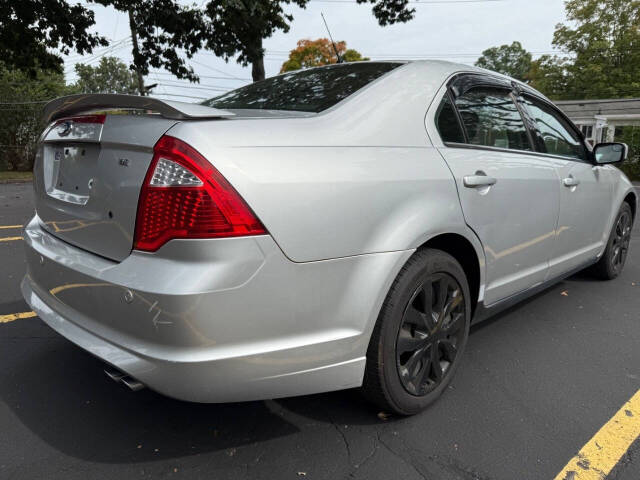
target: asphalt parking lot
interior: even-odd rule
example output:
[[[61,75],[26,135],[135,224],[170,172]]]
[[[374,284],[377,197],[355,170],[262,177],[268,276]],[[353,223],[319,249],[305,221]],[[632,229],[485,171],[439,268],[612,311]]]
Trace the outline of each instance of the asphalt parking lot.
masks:
[[[356,390],[287,399],[236,404],[206,405],[175,401],[146,390],[134,393],[104,376],[102,363],[61,337],[35,317],[10,318],[6,315],[30,311],[18,290],[25,268],[20,226],[32,216],[33,194],[30,184],[0,184],[0,316],[5,316],[0,325],[0,479],[98,479],[105,478],[274,479],[480,479],[485,480],[552,479],[640,389],[640,228],[637,221],[627,264],[621,277],[612,282],[598,282],[579,274],[473,329],[462,365],[446,394],[426,412],[411,418],[387,418],[361,398]],[[610,473],[607,479],[636,480],[640,477],[640,439],[636,439]]]

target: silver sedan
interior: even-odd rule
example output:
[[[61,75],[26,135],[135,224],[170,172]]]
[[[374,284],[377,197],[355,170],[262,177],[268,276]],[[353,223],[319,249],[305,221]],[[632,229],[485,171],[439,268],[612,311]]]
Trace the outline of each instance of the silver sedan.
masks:
[[[467,341],[470,325],[586,267],[601,279],[614,279],[624,266],[638,200],[630,181],[614,166],[628,155],[625,144],[600,144],[591,150],[576,127],[546,98],[523,83],[487,71],[444,61],[351,63],[288,73],[240,88],[199,105],[120,95],[78,95],[54,100],[44,110],[49,126],[42,135],[35,165],[36,214],[25,229],[28,270],[21,287],[25,298],[41,319],[65,337],[105,361],[110,376],[134,389],[146,386],[168,396],[202,403],[254,400],[359,387],[382,408],[402,414],[415,414],[439,396],[451,381]]]

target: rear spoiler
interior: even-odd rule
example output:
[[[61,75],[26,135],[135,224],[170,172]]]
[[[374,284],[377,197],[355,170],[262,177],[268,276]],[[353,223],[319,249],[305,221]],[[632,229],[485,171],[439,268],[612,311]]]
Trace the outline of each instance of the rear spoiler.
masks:
[[[46,123],[62,118],[92,111],[106,109],[134,109],[151,110],[159,113],[166,118],[179,120],[233,117],[235,113],[198,104],[164,100],[141,96],[117,94],[76,94],[55,99],[46,104],[44,108],[43,117]]]

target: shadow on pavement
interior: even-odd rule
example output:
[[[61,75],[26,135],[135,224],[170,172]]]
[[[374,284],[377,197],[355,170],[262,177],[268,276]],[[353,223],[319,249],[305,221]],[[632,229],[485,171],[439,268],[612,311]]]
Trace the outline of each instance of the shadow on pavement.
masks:
[[[26,427],[48,444],[67,455],[87,460],[108,463],[142,462],[174,458],[227,449],[289,435],[298,431],[296,427],[269,409],[266,402],[215,405],[190,403],[173,400],[147,390],[134,393],[108,379],[103,372],[103,363],[65,340],[49,338],[33,345],[33,351],[16,351],[4,351],[4,361],[11,359],[12,366],[5,364],[0,375],[0,397]],[[11,432],[4,431],[8,438],[12,437]]]

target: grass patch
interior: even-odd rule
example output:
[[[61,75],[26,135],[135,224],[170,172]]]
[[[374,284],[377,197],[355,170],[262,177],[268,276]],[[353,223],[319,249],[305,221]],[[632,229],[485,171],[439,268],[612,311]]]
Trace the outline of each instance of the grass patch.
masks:
[[[25,172],[19,171],[0,171],[0,183],[23,182],[32,181],[33,175],[30,171]]]

